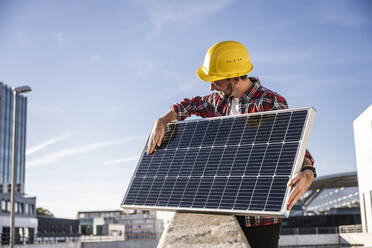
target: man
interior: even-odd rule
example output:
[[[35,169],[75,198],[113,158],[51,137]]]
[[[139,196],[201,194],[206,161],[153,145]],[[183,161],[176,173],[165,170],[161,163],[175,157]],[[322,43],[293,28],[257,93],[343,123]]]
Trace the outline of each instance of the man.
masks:
[[[198,96],[190,99],[185,99],[179,103],[173,105],[170,111],[156,121],[150,137],[147,149],[148,154],[152,153],[161,143],[165,133],[165,126],[169,123],[176,120],[182,120],[194,114],[203,118],[228,115],[232,115],[283,109],[288,108],[286,101],[282,96],[263,87],[262,87],[258,78],[248,77],[247,75],[253,68],[248,51],[242,44],[234,41],[222,41],[210,47],[205,57],[204,65],[198,68],[197,73],[198,77],[202,80],[210,83],[211,94],[203,97]],[[280,218],[259,217],[251,216],[246,217],[240,216],[236,216],[246,236],[248,241],[252,247],[278,247],[278,242],[281,222]],[[298,199],[303,195],[311,184],[315,176],[314,162],[309,152],[306,152],[301,172],[296,175],[289,181],[288,185],[292,187],[288,202],[288,209],[290,210]]]

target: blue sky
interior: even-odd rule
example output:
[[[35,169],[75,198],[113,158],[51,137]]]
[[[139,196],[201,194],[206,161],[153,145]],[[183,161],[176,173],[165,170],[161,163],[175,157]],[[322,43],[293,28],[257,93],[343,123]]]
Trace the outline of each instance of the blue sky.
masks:
[[[37,205],[47,208],[60,217],[75,217],[78,210],[99,210],[118,209],[149,132],[155,119],[168,110],[171,104],[185,98],[209,93],[209,85],[196,77],[195,71],[202,63],[208,47],[221,40],[235,40],[244,44],[250,52],[254,68],[251,75],[259,77],[263,85],[285,96],[291,107],[313,106],[318,112],[309,141],[309,148],[315,159],[319,176],[356,170],[355,160],[352,121],[372,103],[372,5],[370,1],[247,1],[243,0],[153,1],[138,0],[88,1],[43,1],[39,0],[19,1],[1,0],[0,5],[0,81],[12,86],[29,85],[34,89],[28,96],[27,158],[26,169],[26,193],[37,198]]]

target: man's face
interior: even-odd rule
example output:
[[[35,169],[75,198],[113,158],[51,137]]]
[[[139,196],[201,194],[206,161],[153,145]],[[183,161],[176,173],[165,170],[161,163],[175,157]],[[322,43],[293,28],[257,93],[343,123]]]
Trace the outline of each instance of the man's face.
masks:
[[[230,97],[233,91],[232,80],[233,79],[223,79],[217,81],[211,82],[210,87],[211,91],[216,90],[217,92],[221,97],[222,98],[226,98]]]

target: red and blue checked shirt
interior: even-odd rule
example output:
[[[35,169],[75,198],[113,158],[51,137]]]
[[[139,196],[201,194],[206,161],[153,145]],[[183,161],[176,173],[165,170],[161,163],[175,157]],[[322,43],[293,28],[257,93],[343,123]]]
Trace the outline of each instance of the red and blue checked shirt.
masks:
[[[179,103],[172,105],[172,109],[177,113],[177,120],[183,120],[192,115],[200,116],[204,118],[221,116],[225,116],[230,114],[232,103],[232,98],[221,98],[217,92],[214,92],[209,95],[201,97],[197,96],[190,99],[186,98]],[[253,87],[244,94],[239,100],[239,110],[240,114],[260,112],[274,110],[287,109],[288,107],[286,100],[280,95],[261,86],[259,79],[251,77],[249,78],[253,83]],[[246,227],[264,225],[269,225],[281,222],[282,218],[277,218],[254,216],[246,216]],[[310,153],[307,150],[305,156],[309,158],[314,167],[314,161]]]

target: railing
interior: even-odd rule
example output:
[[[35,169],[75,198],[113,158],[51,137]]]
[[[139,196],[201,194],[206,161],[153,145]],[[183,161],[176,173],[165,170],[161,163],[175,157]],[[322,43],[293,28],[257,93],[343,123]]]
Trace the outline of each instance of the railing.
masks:
[[[361,233],[362,231],[362,225],[342,225],[344,226],[332,227],[308,227],[288,228],[282,227],[281,230],[281,235],[296,235],[317,234],[323,234],[344,233]]]
[[[93,242],[110,241],[121,241],[125,240],[125,236],[109,236],[104,235],[100,236],[81,236],[80,239],[81,242]]]
[[[317,234],[331,234],[338,233],[338,227],[315,227],[297,228],[283,228],[282,226],[281,231],[281,235],[298,235]]]
[[[342,225],[344,226],[339,226],[339,233],[359,233],[363,232],[362,227],[362,225]]]

